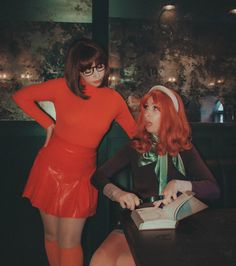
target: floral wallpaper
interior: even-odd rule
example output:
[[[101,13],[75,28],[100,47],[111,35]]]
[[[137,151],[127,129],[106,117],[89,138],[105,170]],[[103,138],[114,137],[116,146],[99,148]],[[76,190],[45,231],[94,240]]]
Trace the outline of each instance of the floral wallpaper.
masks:
[[[193,18],[188,15],[181,19],[168,13],[164,13],[155,19],[151,18],[147,19],[109,17],[109,50],[111,71],[109,85],[121,93],[126,100],[135,117],[138,115],[138,106],[140,97],[152,86],[158,84],[165,85],[178,91],[182,96],[187,112],[190,121],[203,121],[202,115],[205,110],[211,108],[211,112],[215,111],[212,102],[220,101],[224,107],[225,121],[235,122],[236,111],[236,54],[235,50],[236,36],[235,28],[236,20],[221,20],[199,19],[200,15]],[[91,21],[92,5],[92,0],[82,0],[78,1],[70,0],[65,8],[66,0],[60,0],[56,8],[54,0],[49,3],[39,4],[32,1],[23,1],[31,4],[31,9],[39,9],[44,14],[40,17],[34,14],[24,9],[25,14],[18,13],[17,20],[7,20],[1,19],[0,24],[1,41],[0,46],[0,120],[21,120],[30,119],[19,110],[11,100],[11,94],[15,91],[26,85],[39,82],[63,75],[64,57],[67,46],[71,39],[82,36],[92,37],[92,25]],[[213,121],[212,112],[208,118],[204,117],[204,121]],[[4,16],[4,10],[0,10],[0,14]],[[43,108],[47,109],[47,103]]]
[[[200,111],[201,99],[210,96],[214,96],[226,106],[229,105],[235,109],[236,103],[236,61],[235,46],[236,40],[235,27],[235,23],[229,23],[194,20],[178,20],[174,17],[168,17],[158,20],[146,20],[124,19],[115,18],[110,20],[110,52],[112,71],[112,84],[126,99],[131,95],[138,97],[144,93],[155,84],[162,84],[177,90],[182,96],[191,121],[200,121]]]
[[[16,90],[22,87],[34,83],[38,83],[53,78],[63,76],[64,62],[64,57],[68,43],[74,38],[80,37],[82,36],[91,37],[91,24],[87,23],[70,23],[48,22],[17,22],[5,21],[0,24],[1,39],[0,48],[0,120],[26,120],[30,118],[17,108],[11,99],[11,94]]]

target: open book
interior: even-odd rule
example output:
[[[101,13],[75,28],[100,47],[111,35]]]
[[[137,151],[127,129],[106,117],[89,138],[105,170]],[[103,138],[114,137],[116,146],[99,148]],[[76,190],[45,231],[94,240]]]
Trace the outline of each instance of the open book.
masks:
[[[167,205],[162,208],[152,207],[146,207],[133,210],[131,214],[131,217],[139,230],[162,229],[172,229],[176,228],[178,221],[196,213],[202,210],[207,208],[208,206],[193,196],[196,194],[190,191],[186,191],[179,196],[176,200]]]

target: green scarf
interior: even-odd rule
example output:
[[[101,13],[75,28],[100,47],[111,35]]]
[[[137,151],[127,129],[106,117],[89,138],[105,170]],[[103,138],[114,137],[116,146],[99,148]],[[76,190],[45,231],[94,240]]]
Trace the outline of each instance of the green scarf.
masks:
[[[162,156],[156,154],[155,150],[155,146],[153,145],[152,149],[148,152],[142,154],[139,159],[138,163],[139,167],[147,165],[151,163],[156,162],[155,169],[154,168],[155,172],[157,178],[159,182],[159,195],[161,195],[164,189],[167,184],[168,166],[168,155],[166,154]],[[179,154],[175,157],[172,157],[172,161],[174,165],[179,172],[185,176],[185,170],[183,162],[181,157]]]

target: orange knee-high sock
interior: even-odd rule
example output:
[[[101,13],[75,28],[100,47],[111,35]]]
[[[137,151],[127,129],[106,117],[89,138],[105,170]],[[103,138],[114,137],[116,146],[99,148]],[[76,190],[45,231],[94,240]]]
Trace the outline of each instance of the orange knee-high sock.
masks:
[[[60,266],[83,266],[83,251],[81,245],[71,248],[60,248]]]
[[[50,266],[59,266],[59,249],[57,241],[53,241],[45,240],[45,247],[47,256]]]

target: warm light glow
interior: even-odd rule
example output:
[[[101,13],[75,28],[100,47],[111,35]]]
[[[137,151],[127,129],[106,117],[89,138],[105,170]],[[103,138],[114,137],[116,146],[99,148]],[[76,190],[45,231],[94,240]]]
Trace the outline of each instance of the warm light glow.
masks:
[[[2,74],[0,74],[0,79],[6,79],[7,77],[8,76],[4,73]]]
[[[220,84],[224,83],[224,80],[223,79],[219,79],[218,78],[217,83]]]
[[[211,82],[207,85],[210,86],[214,86],[216,84],[213,82]]]
[[[28,73],[24,74],[21,74],[21,79],[30,79],[31,77],[32,76]]]
[[[233,9],[229,11],[231,14],[235,14],[236,16],[236,8]]]
[[[169,77],[168,80],[168,82],[175,82],[176,80],[176,78],[174,77]]]
[[[163,10],[170,11],[175,9],[175,5],[169,4],[164,6],[163,5]]]

